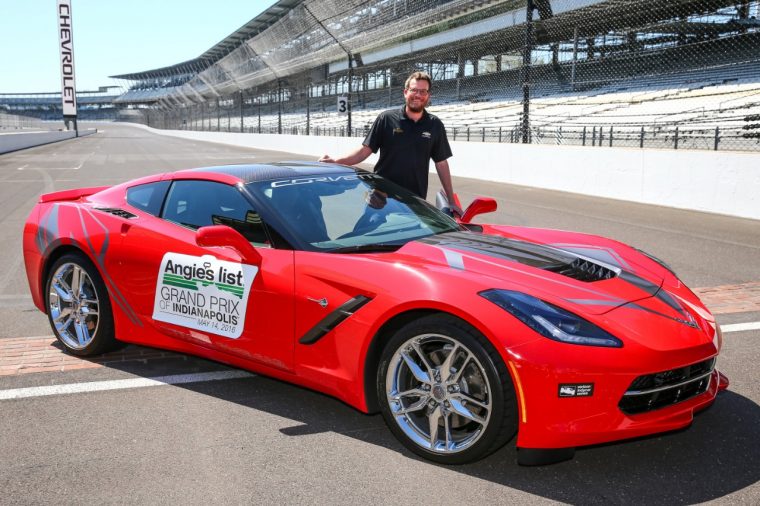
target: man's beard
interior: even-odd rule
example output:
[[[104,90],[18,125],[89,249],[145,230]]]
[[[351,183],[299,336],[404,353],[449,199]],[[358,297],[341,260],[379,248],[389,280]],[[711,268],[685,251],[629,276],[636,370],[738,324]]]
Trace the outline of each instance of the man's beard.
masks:
[[[412,105],[413,100],[409,98],[406,102],[406,106],[408,110],[414,113],[418,113],[422,112],[427,104],[427,100],[420,101],[420,105],[416,106]]]

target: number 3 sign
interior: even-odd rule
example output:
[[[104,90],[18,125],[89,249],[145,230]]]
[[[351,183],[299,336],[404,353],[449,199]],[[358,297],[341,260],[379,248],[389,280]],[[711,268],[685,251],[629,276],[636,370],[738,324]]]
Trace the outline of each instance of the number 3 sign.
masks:
[[[347,96],[341,96],[337,97],[337,112],[340,114],[347,114],[348,112],[349,101]]]

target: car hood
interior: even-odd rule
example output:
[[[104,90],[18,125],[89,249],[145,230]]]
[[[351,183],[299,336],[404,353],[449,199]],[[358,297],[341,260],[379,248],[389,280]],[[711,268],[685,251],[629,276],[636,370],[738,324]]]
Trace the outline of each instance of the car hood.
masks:
[[[565,242],[562,246],[532,241],[522,237],[469,232],[453,232],[429,237],[408,243],[397,252],[409,264],[418,264],[458,271],[464,276],[478,279],[485,289],[492,288],[522,291],[577,312],[598,315],[609,312],[619,307],[653,298],[646,307],[672,319],[689,320],[681,297],[688,299],[691,305],[701,305],[697,298],[670,273],[668,279],[654,268],[645,267],[648,260],[644,255],[620,243],[599,238],[608,244],[590,243],[592,236],[572,235],[576,240],[572,246]]]

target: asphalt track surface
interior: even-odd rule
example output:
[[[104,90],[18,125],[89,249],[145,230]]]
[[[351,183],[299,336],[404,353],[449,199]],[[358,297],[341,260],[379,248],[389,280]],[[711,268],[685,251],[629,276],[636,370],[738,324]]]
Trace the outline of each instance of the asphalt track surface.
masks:
[[[465,204],[475,195],[495,196],[501,209],[487,218],[492,222],[576,230],[613,237],[648,251],[667,261],[688,285],[696,288],[728,331],[718,366],[731,380],[731,387],[686,430],[632,441],[580,449],[572,461],[539,468],[517,467],[514,441],[485,460],[466,466],[444,467],[416,458],[395,441],[379,415],[366,416],[334,399],[303,389],[192,357],[132,346],[110,357],[86,361],[65,355],[53,342],[46,316],[32,307],[21,257],[21,230],[28,213],[40,193],[69,188],[112,184],[157,172],[209,165],[295,159],[304,157],[163,137],[130,126],[103,124],[100,134],[0,156],[0,365],[0,452],[0,504],[61,503],[139,503],[162,504],[252,503],[325,504],[544,504],[560,502],[576,504],[760,504],[760,345],[760,330],[751,328],[760,320],[760,222],[458,178],[455,187]],[[430,195],[438,187],[433,175]]]

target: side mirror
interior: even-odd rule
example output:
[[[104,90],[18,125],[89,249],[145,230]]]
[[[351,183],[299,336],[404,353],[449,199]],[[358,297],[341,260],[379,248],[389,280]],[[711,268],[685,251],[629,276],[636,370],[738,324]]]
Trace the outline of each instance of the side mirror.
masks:
[[[443,212],[448,215],[452,217],[456,218],[453,212],[450,207],[450,203],[448,197],[442,188],[436,193],[436,207]],[[454,197],[454,203],[461,208],[461,204],[459,200],[458,196],[455,192]]]
[[[242,234],[230,227],[225,225],[213,225],[199,228],[196,233],[196,244],[204,248],[213,247],[229,247],[235,250],[246,262],[257,265],[261,263],[261,255]]]
[[[492,212],[497,209],[497,203],[493,198],[481,197],[477,197],[464,211],[464,213],[460,221],[463,223],[469,223],[474,217],[478,215]]]

